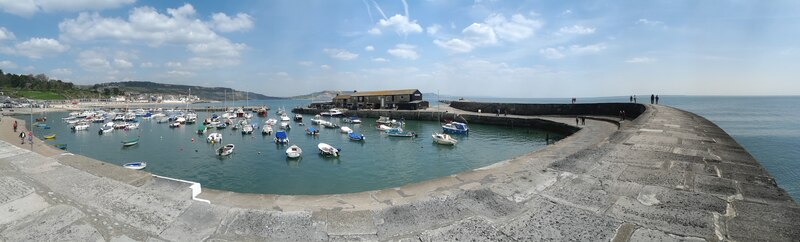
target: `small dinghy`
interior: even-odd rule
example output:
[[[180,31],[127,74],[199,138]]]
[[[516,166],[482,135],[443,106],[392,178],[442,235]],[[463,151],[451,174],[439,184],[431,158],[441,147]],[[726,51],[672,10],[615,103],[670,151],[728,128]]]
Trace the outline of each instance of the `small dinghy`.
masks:
[[[354,131],[350,128],[346,126],[342,126],[340,129],[340,132],[344,134],[348,134],[353,132]]]
[[[447,145],[454,145],[458,143],[458,141],[449,135],[441,133],[433,133],[432,136],[434,142],[438,144]]]
[[[415,132],[411,131],[404,131],[403,129],[399,128],[391,128],[393,129],[386,130],[385,133],[390,136],[395,137],[417,137],[417,135]]]
[[[52,135],[47,135],[42,138],[46,139],[54,139],[56,138],[56,134],[50,134]]]
[[[289,140],[285,131],[278,131],[276,134],[275,141],[276,143],[281,144],[285,144],[289,142]]]
[[[242,134],[252,134],[254,129],[255,128],[251,125],[243,125],[242,128]]]
[[[147,163],[145,162],[134,162],[130,163],[127,163],[123,165],[123,167],[128,169],[139,170],[144,169],[147,165]]]
[[[219,133],[211,133],[207,138],[207,142],[212,143],[218,143],[222,142],[222,135]]]
[[[262,127],[262,135],[271,135],[273,131],[273,128],[271,126],[267,125],[266,125]]]
[[[290,130],[291,128],[290,124],[287,122],[282,122],[280,125],[280,129],[285,130]]]
[[[298,145],[292,145],[286,150],[286,154],[288,158],[296,158],[300,157],[302,153],[302,149],[297,146]]]
[[[301,122],[303,118],[304,117],[300,114],[296,114],[294,117],[294,121]]]
[[[131,139],[124,141],[121,142],[123,146],[132,146],[138,144],[139,140],[139,138],[133,138],[135,139]]]
[[[362,134],[357,133],[353,132],[352,132],[348,134],[350,140],[355,141],[363,141],[365,140],[365,136]]]
[[[320,124],[326,128],[338,128],[339,126],[331,122],[322,120],[321,122],[320,120]]]
[[[217,149],[217,154],[220,156],[227,156],[231,154],[234,151],[235,145],[231,144],[226,144],[226,145]]]
[[[67,144],[54,144],[54,148],[55,147],[62,150],[66,150],[67,148]]]
[[[321,154],[331,156],[338,157],[339,155],[340,149],[338,149],[328,144],[324,143],[319,143],[318,146],[318,148]]]
[[[385,131],[391,129],[392,129],[392,128],[388,126],[383,124],[380,124],[376,126],[377,129],[381,131]]]

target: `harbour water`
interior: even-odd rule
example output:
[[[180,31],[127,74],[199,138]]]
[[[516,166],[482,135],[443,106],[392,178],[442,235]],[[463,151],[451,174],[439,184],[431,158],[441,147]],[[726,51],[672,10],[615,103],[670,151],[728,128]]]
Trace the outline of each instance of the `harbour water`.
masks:
[[[350,141],[339,129],[328,129],[311,124],[309,115],[304,115],[305,126],[299,126],[297,122],[291,121],[292,128],[288,133],[290,144],[296,144],[303,149],[302,159],[295,160],[286,158],[285,151],[290,145],[278,145],[273,142],[274,135],[264,136],[259,132],[266,119],[255,115],[251,121],[260,127],[252,135],[242,135],[240,131],[231,129],[211,130],[205,135],[196,135],[197,124],[172,129],[165,123],[160,124],[153,120],[142,120],[139,128],[130,131],[118,130],[108,134],[98,135],[100,124],[95,124],[87,131],[71,131],[61,118],[68,116],[67,112],[46,113],[50,129],[33,128],[37,137],[56,133],[57,139],[45,141],[51,144],[68,144],[68,151],[119,165],[130,162],[143,161],[148,163],[146,170],[155,174],[199,182],[205,187],[239,192],[277,194],[330,194],[356,192],[393,187],[449,175],[484,166],[529,153],[545,146],[545,137],[560,139],[560,135],[528,128],[515,128],[473,124],[469,135],[456,137],[460,143],[453,147],[434,144],[431,137],[432,132],[442,132],[439,122],[406,120],[405,129],[417,132],[419,136],[415,138],[390,137],[375,129],[375,119],[363,119],[363,124],[349,126],[367,137],[365,142]],[[220,157],[215,154],[215,149],[221,146],[207,143],[204,138],[211,132],[223,133],[223,144],[231,143],[236,145],[235,153],[227,157]],[[323,142],[342,149],[341,156],[336,159],[319,155],[317,144]],[[268,118],[276,118],[275,109],[282,106],[291,107],[302,105],[301,101],[282,100],[266,102],[272,107]],[[123,147],[120,142],[133,137],[140,137],[139,145]],[[314,127],[322,130],[318,136],[306,135],[306,127]],[[210,113],[199,112],[199,120],[209,117]],[[332,122],[347,125],[338,118],[329,118]]]

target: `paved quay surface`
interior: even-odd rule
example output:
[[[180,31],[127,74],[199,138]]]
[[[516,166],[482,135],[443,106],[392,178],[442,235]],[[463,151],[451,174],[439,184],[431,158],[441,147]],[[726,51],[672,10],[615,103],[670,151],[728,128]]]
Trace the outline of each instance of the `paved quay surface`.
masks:
[[[530,241],[553,240],[610,241],[800,241],[800,206],[780,188],[758,162],[719,127],[699,116],[672,108],[652,105],[637,120],[614,123],[589,119],[580,131],[542,150],[476,170],[395,188],[350,194],[305,196],[243,194],[205,189],[199,196],[212,204],[192,200],[188,184],[157,178],[145,172],[132,171],[81,156],[55,151],[37,143],[32,153],[11,134],[10,118],[4,117],[0,127],[0,169],[0,241],[49,241],[53,240],[106,241],[374,241],[378,240],[413,241]],[[574,117],[529,117],[574,124]]]

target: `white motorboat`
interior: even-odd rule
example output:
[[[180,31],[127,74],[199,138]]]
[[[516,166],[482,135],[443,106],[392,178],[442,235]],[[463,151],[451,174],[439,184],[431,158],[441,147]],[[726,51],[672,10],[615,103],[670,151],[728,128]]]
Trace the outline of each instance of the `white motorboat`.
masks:
[[[181,126],[181,122],[175,121],[177,122],[170,123],[169,127],[176,128]]]
[[[271,125],[275,125],[277,122],[277,120],[275,119],[267,119],[265,122],[265,124],[269,126]]]
[[[280,119],[282,122],[286,122],[290,121],[290,119],[289,117],[286,113],[282,113],[280,117]]]
[[[79,123],[72,127],[72,130],[76,131],[87,130],[89,129],[90,125],[87,123],[82,123],[84,122],[80,123]]]
[[[295,121],[300,122],[302,121],[303,117],[301,114],[295,114],[294,119]]]
[[[324,143],[319,143],[318,146],[319,151],[324,155],[336,156],[337,158],[339,155],[340,149],[338,149],[328,144]]]
[[[290,130],[291,128],[290,124],[287,122],[281,122],[280,127],[280,129],[285,130]]]
[[[343,126],[340,128],[340,132],[346,134],[352,133],[353,131],[352,129],[346,126]]]
[[[251,125],[243,125],[242,128],[242,134],[252,134],[254,130],[254,127]]]
[[[218,143],[222,142],[222,135],[219,133],[211,133],[207,138],[207,142],[212,143]]]
[[[321,124],[322,121],[325,121],[321,119],[321,116],[319,115],[315,115],[315,117],[311,119],[311,121],[313,124],[317,124],[317,125]]]
[[[384,116],[380,116],[376,123],[380,124],[389,125],[396,123],[398,121],[389,118],[389,117]]]
[[[131,123],[127,123],[127,126],[125,128],[126,130],[137,129],[139,128],[139,123],[137,122],[133,122]]]
[[[284,131],[278,131],[277,133],[276,131],[276,136],[274,140],[277,144],[288,144],[289,140],[286,132]]]
[[[454,145],[458,143],[458,141],[450,136],[450,135],[442,133],[433,133],[432,136],[434,142],[438,144],[447,145]]]
[[[286,154],[288,158],[296,158],[300,157],[302,153],[302,149],[296,145],[292,145],[286,150]]]
[[[331,109],[327,112],[321,112],[320,115],[325,116],[329,116],[333,117],[336,116],[340,116],[344,113],[339,110],[334,108],[335,109]]]
[[[335,128],[339,127],[339,126],[331,122],[322,120],[320,123],[320,124],[326,128]]]
[[[360,118],[353,116],[354,117],[345,118],[344,121],[348,123],[356,124],[360,124],[363,122],[360,119]]]
[[[139,170],[144,169],[147,165],[147,163],[145,162],[134,162],[130,163],[127,163],[123,165],[123,167],[128,169]]]
[[[225,156],[229,155],[234,151],[235,145],[231,144],[226,144],[226,145],[217,149],[217,154],[220,156]]]
[[[388,126],[383,124],[380,124],[376,126],[377,129],[381,131],[384,131],[392,129],[392,128]]]
[[[262,135],[271,135],[273,131],[273,130],[272,126],[266,125],[262,127]]]

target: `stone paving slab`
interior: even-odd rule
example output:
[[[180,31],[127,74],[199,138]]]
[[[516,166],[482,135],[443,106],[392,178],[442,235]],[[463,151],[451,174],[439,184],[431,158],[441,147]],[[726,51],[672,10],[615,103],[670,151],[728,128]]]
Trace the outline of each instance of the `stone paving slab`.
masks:
[[[423,232],[419,237],[420,240],[425,242],[448,241],[515,241],[501,232],[487,220],[479,217],[470,217],[447,226]]]
[[[621,197],[617,201],[607,212],[608,215],[621,220],[628,221],[644,226],[656,228],[663,231],[675,234],[705,238],[715,238],[716,234],[712,213],[704,210],[693,210],[681,208],[667,207],[658,206],[657,203],[647,200],[643,201],[645,204],[636,199],[625,197]]]
[[[695,237],[686,237],[664,233],[664,232],[656,230],[644,228],[640,228],[635,231],[631,236],[630,241],[640,241],[663,242],[703,242],[707,240]]]
[[[522,215],[499,228],[501,232],[518,241],[542,241],[546,240],[573,241],[608,241],[613,238],[616,230],[622,223],[618,220],[591,212],[568,206],[558,204],[543,198],[537,198],[530,201],[527,206],[531,209]]]
[[[34,215],[26,217],[17,223],[11,226],[2,232],[2,236],[12,241],[50,241],[59,240],[65,236],[79,239],[85,241],[92,241],[98,239],[99,234],[96,230],[80,225],[76,228],[71,228],[73,223],[85,217],[85,215],[76,208],[64,205],[56,205]]]
[[[31,193],[23,197],[13,200],[0,205],[0,229],[4,225],[8,224],[23,218],[50,206],[50,204],[46,202],[44,198],[35,193]]]
[[[222,221],[220,226],[212,239],[235,240],[266,241],[324,241],[328,239],[324,231],[325,224],[312,222],[312,217],[310,212],[281,212],[254,210],[235,209],[231,209],[227,217]]]
[[[213,235],[221,221],[227,216],[228,212],[227,208],[199,202],[193,202],[183,213],[160,234],[162,238],[173,241],[201,241]]]

